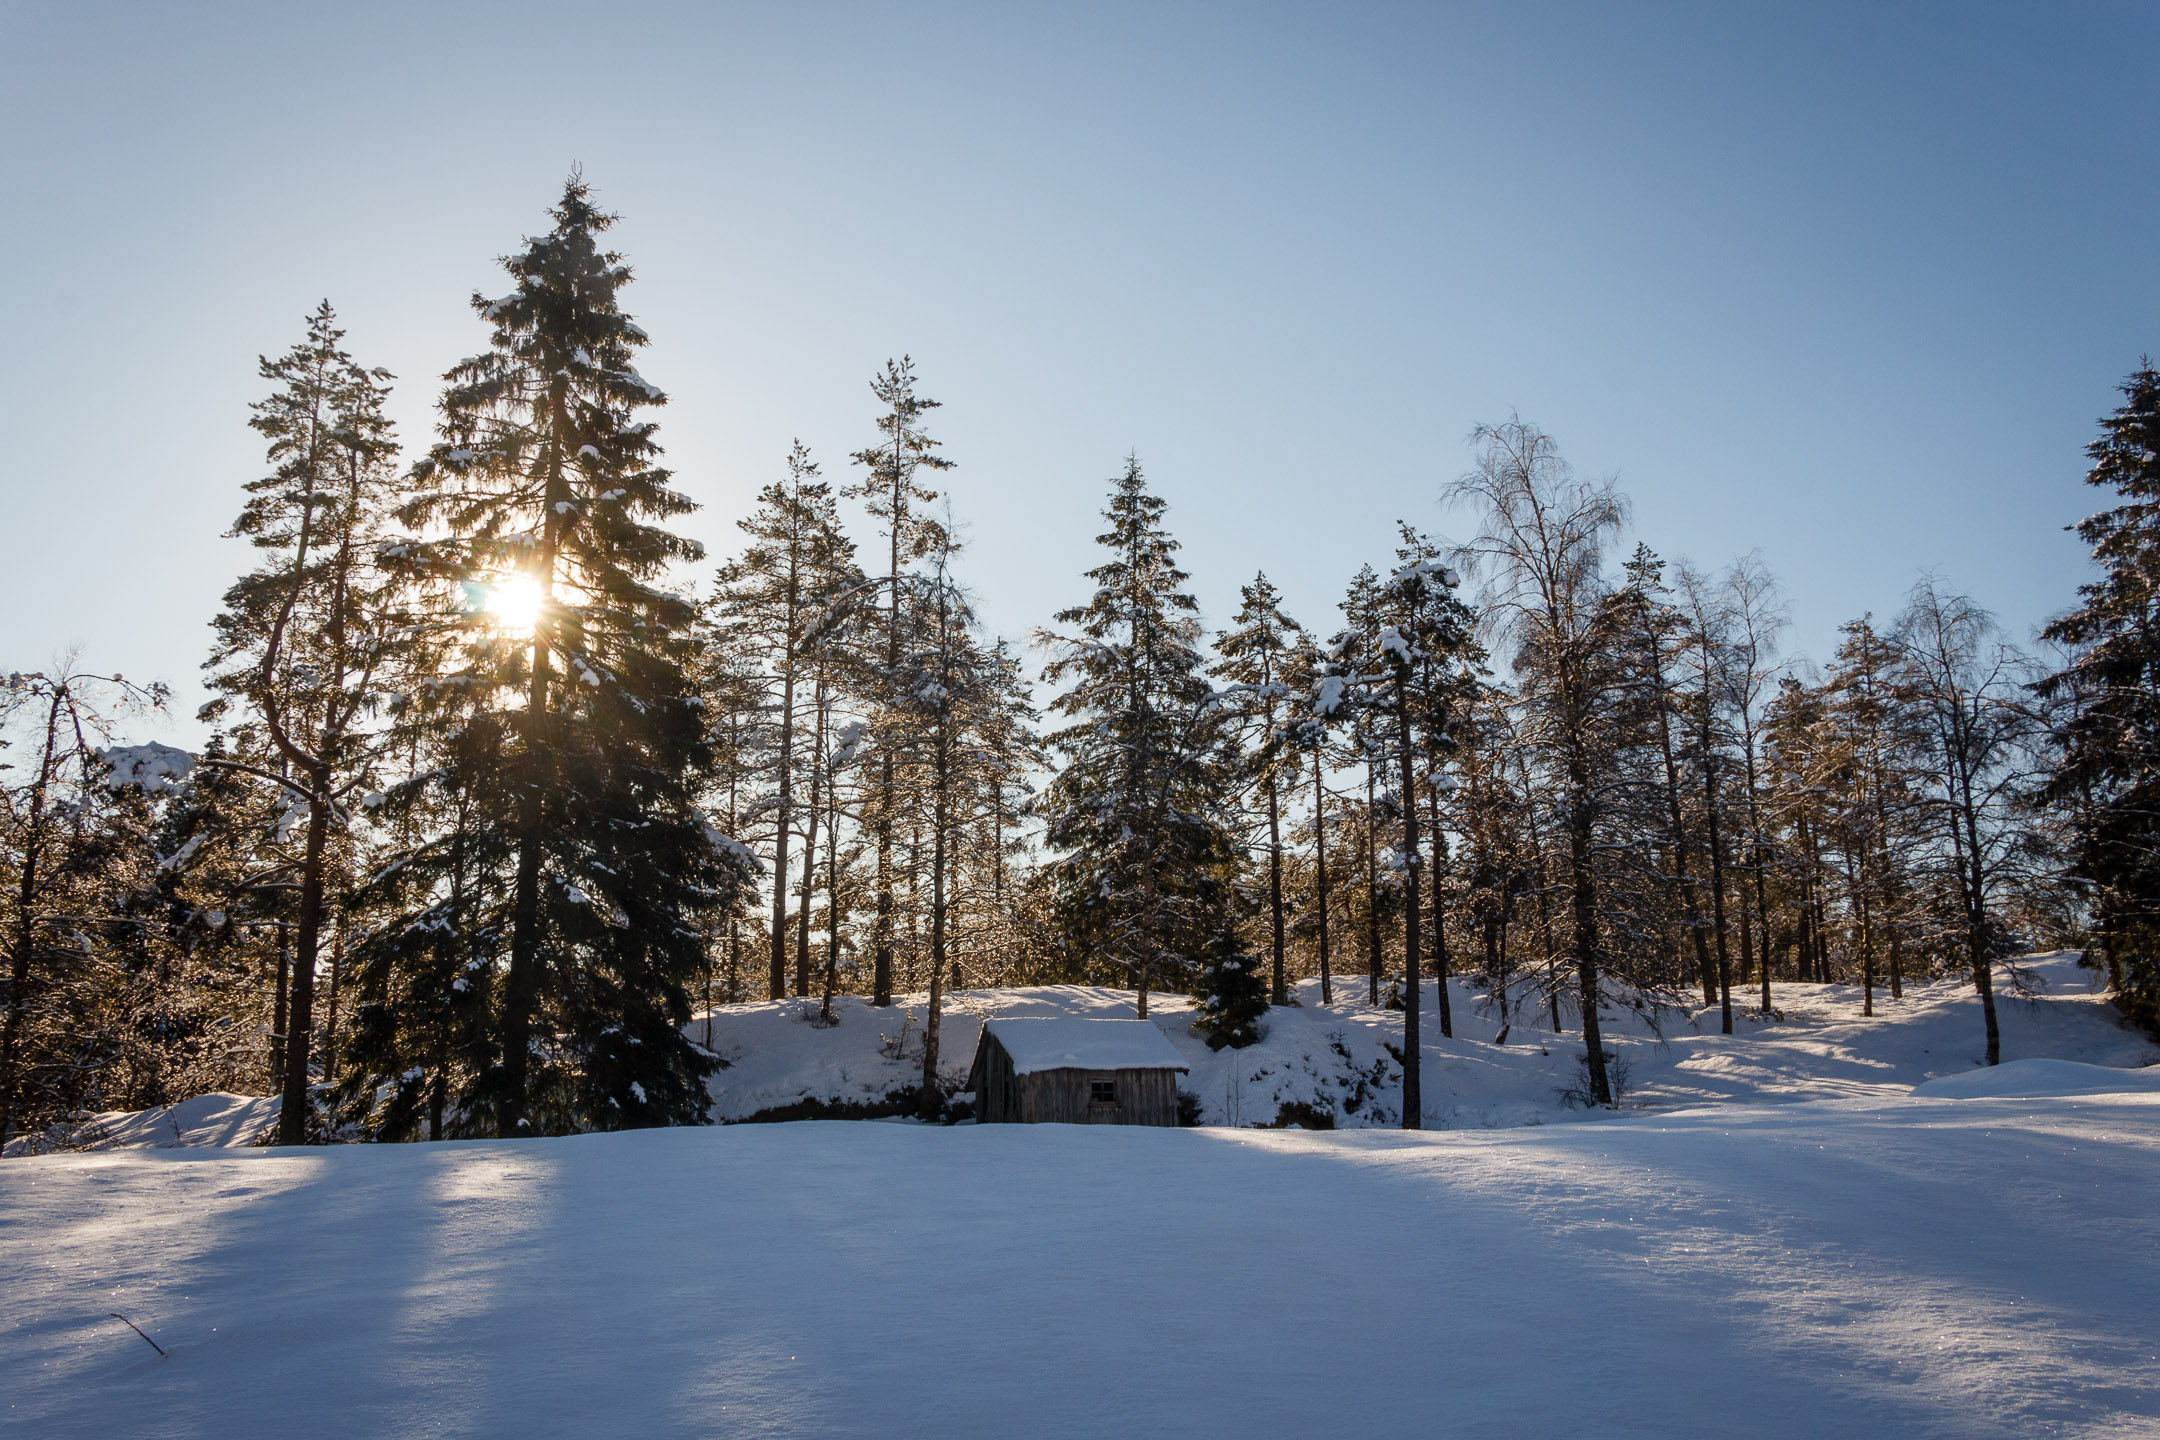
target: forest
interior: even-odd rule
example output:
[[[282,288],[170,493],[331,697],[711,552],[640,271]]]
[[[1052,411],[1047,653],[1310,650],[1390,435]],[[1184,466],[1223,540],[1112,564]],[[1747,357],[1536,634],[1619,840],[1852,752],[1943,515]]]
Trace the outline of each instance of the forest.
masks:
[[[671,399],[635,368],[648,334],[623,306],[632,276],[585,184],[574,178],[492,295],[474,295],[475,353],[447,369],[425,448],[395,433],[384,408],[394,379],[356,353],[327,301],[261,369],[261,473],[235,479],[233,530],[253,554],[210,623],[200,751],[140,739],[170,695],[76,661],[8,675],[0,695],[0,1144],[60,1146],[85,1118],[220,1091],[281,1097],[278,1143],[548,1135],[705,1123],[716,1058],[691,1022],[711,1007],[763,1000],[907,1002],[924,1015],[918,1114],[945,1116],[952,1088],[938,1020],[956,990],[1075,983],[1190,996],[1210,1046],[1249,1045],[1297,984],[1401,1011],[1405,1127],[1419,1125],[1419,1032],[1454,1033],[1448,984],[1423,1015],[1419,979],[1471,977],[1500,1028],[1580,1045],[1591,1102],[1613,1101],[1599,1024],[1620,1009],[1721,1027],[1777,1017],[1781,983],[1849,984],[1873,1015],[1918,983],[1958,977],[1979,994],[1987,1063],[2000,1059],[1994,986],[2022,983],[2012,956],[2075,946],[2132,1023],[2160,1022],[2160,374],[2147,359],[2125,380],[2081,462],[2103,508],[2076,523],[2094,574],[2027,643],[1942,578],[1922,576],[1896,614],[1852,617],[1828,658],[1787,653],[1785,602],[1759,553],[1701,568],[1638,539],[1617,483],[1580,474],[1530,418],[1496,417],[1401,507],[1450,519],[1452,536],[1401,523],[1343,583],[1338,615],[1294,619],[1258,564],[1225,628],[1208,634],[1179,558],[1175,516],[1136,456],[1108,456],[1098,566],[1043,586],[1074,601],[1027,636],[990,636],[975,617],[929,381],[904,357],[872,371],[860,452],[775,456],[730,555],[711,557],[674,527],[716,481],[667,470],[657,415]]]

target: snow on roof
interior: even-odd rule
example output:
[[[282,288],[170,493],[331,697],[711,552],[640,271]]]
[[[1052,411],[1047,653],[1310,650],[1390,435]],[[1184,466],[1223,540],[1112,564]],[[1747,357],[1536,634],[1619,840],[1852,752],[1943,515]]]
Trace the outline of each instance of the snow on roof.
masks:
[[[1056,1017],[991,1019],[985,1030],[996,1037],[1012,1059],[1017,1074],[1072,1068],[1100,1070],[1172,1068],[1189,1071],[1189,1067],[1157,1026],[1148,1021]]]

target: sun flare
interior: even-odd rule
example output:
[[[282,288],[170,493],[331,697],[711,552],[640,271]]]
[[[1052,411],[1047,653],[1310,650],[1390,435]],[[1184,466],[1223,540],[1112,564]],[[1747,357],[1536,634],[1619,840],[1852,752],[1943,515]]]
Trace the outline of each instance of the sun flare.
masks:
[[[538,620],[542,604],[542,592],[537,582],[529,576],[513,575],[491,586],[484,607],[497,627],[507,630],[530,632]]]

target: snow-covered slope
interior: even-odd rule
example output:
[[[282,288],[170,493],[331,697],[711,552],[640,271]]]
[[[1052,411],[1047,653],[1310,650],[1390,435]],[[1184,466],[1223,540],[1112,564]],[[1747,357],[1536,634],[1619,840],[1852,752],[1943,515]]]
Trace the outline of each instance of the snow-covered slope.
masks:
[[[1779,1018],[1767,1022],[1742,1014],[1731,1037],[1720,1034],[1718,1011],[1667,1015],[1659,1035],[1626,1011],[1608,1017],[1605,1031],[1627,1085],[1623,1103],[1640,1108],[1894,1095],[1930,1079],[1970,1072],[1984,1059],[1980,1005],[1966,983],[1946,981],[1909,987],[1902,1001],[1877,994],[1877,1016],[1865,1018],[1856,986],[1779,985],[1773,993]],[[1289,1123],[1354,1128],[1399,1126],[1401,1015],[1362,1003],[1363,981],[1339,983],[1334,1006],[1321,1006],[1316,981],[1299,986],[1300,1006],[1270,1011],[1263,1042],[1240,1051],[1211,1051],[1190,1031],[1190,1003],[1172,995],[1151,997],[1151,1015],[1191,1069],[1183,1084],[1198,1098],[1203,1124],[1250,1126]],[[731,1064],[711,1080],[716,1119],[862,1113],[921,1081],[921,995],[887,1009],[842,999],[833,1028],[814,1026],[815,1004],[795,1001],[726,1007],[711,1015],[710,1046]],[[1517,1015],[1504,1047],[1481,995],[1459,982],[1451,989],[1455,1039],[1440,1037],[1434,986],[1424,990],[1422,1034],[1424,1121],[1429,1128],[1474,1128],[1549,1123],[1573,1114],[1565,1094],[1582,1086],[1580,1036],[1539,1029],[1541,1015]],[[1998,975],[2005,1060],[2041,1057],[2112,1067],[2160,1064],[2160,1047],[2125,1029],[2071,953],[2017,961],[2031,995],[2015,995],[2008,969]],[[954,994],[942,1024],[940,1071],[951,1088],[963,1086],[984,1016],[1131,1018],[1135,999],[1128,990],[1057,986]]]
[[[1983,1035],[1979,1003],[1963,981],[1910,986],[1901,1001],[1878,993],[1876,1016],[1866,1018],[1855,986],[1778,985],[1771,1022],[1740,1012],[1733,1037],[1721,1034],[1716,1010],[1664,1016],[1655,1032],[1628,1011],[1608,1015],[1605,1028],[1626,1108],[1664,1110],[1699,1105],[1892,1096],[1982,1067]],[[1320,1005],[1317,981],[1298,986],[1299,1005],[1270,1011],[1261,1043],[1239,1051],[1211,1051],[1190,1031],[1191,1006],[1179,996],[1151,996],[1151,1017],[1190,1070],[1181,1083],[1196,1099],[1204,1126],[1399,1127],[1401,1014],[1361,1003],[1365,983],[1354,976],[1337,985],[1334,1005]],[[836,1025],[819,1027],[815,1002],[787,1001],[723,1007],[692,1022],[687,1032],[728,1062],[710,1081],[715,1121],[726,1122],[911,1115],[922,1072],[923,995],[881,1009],[851,996],[835,1000]],[[1459,982],[1451,988],[1455,1039],[1440,1037],[1435,987],[1425,987],[1422,1034],[1424,1125],[1438,1130],[1555,1123],[1582,1115],[1568,1097],[1583,1086],[1579,1033],[1551,1034],[1538,1014],[1516,1015],[1505,1046],[1483,996]],[[2015,961],[2021,996],[2007,967],[1997,975],[2005,1061],[2044,1059],[2117,1069],[2160,1064],[2160,1047],[2124,1027],[2071,952]],[[1077,985],[953,993],[941,1024],[941,1077],[950,1091],[963,1088],[983,1022],[988,1017],[1131,1019],[1133,992]],[[79,1137],[98,1148],[224,1146],[257,1144],[275,1124],[277,1100],[213,1095],[163,1109],[98,1116]]]
[[[135,1150],[14,1160],[0,1170],[0,1431],[32,1437],[522,1436],[1197,1436],[2000,1437],[2160,1435],[2160,1253],[2151,1245],[2160,1159],[2160,1095],[1941,1099],[1884,1093],[1868,1098],[1599,1116],[1575,1125],[1427,1134],[824,1123],[652,1131],[545,1141],[279,1150]],[[125,1313],[170,1353],[163,1359],[109,1313]]]

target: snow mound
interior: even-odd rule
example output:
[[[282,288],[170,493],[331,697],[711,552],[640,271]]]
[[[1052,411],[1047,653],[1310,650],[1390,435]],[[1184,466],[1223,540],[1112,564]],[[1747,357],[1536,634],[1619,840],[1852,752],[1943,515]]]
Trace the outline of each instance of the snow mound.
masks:
[[[169,1105],[134,1111],[109,1112],[97,1115],[63,1133],[11,1141],[6,1153],[11,1156],[53,1150],[155,1149],[205,1147],[229,1148],[255,1145],[275,1124],[281,1105],[277,1097],[251,1097],[211,1092]]]
[[[1915,1097],[1961,1099],[1996,1098],[2031,1098],[2147,1092],[2160,1092],[2160,1065],[2130,1069],[2051,1059],[2014,1060],[1989,1068],[1928,1080],[1912,1088]]]
[[[986,1027],[1012,1058],[1017,1075],[1067,1068],[1102,1070],[1138,1068],[1189,1070],[1189,1066],[1156,1025],[1148,1021],[1063,1017],[1055,1018],[1003,1018],[990,1020]]]

